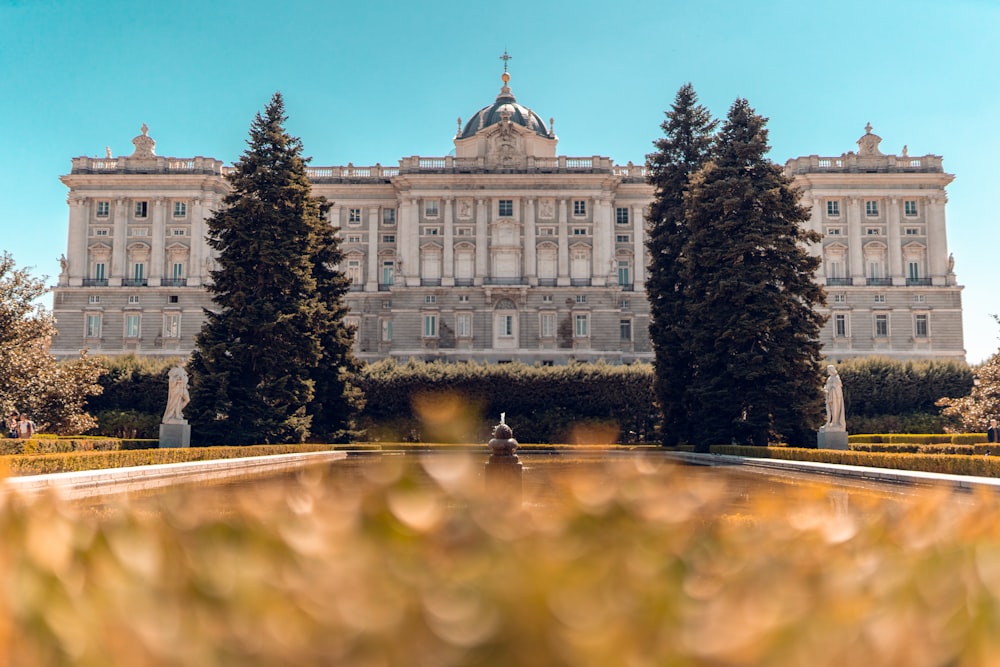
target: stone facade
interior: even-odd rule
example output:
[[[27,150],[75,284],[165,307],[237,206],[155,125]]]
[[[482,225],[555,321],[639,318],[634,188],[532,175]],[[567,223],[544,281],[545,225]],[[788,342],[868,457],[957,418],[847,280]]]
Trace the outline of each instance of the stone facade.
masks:
[[[641,165],[613,165],[609,158],[557,156],[554,128],[513,98],[505,71],[499,96],[455,132],[455,156],[402,158],[396,167],[308,167],[314,193],[333,202],[329,221],[341,230],[346,272],[352,279],[349,319],[357,326],[356,354],[366,362],[386,357],[554,364],[602,359],[615,363],[652,360],[645,289],[644,213],[653,194]],[[53,292],[58,334],[51,348],[57,356],[71,356],[86,347],[93,354],[188,355],[210,299],[204,288],[212,265],[211,251],[204,242],[205,219],[220,206],[227,189],[222,162],[208,158],[175,159],[155,156],[155,144],[144,125],[130,157],[74,158],[71,173],[61,178],[69,189],[69,238],[63,271]],[[934,156],[915,159],[868,154],[831,159],[797,158],[786,165],[813,205],[813,227],[827,235],[817,253],[824,253],[831,312],[850,316],[845,335],[837,334],[833,317],[823,332],[826,349],[834,358],[880,353],[896,356],[963,358],[960,293],[948,264],[944,227],[944,188],[951,179]],[[877,254],[873,242],[882,244],[884,279],[873,286],[858,262]],[[865,218],[860,208],[873,199],[881,206],[875,219]],[[889,317],[885,336],[871,334],[881,314]],[[923,262],[914,280],[906,272],[911,256]],[[836,220],[826,215],[827,201],[838,201],[841,212]],[[860,158],[887,161],[871,170]],[[911,198],[919,203],[915,220],[909,215]],[[844,259],[837,274],[830,267],[835,257]]]

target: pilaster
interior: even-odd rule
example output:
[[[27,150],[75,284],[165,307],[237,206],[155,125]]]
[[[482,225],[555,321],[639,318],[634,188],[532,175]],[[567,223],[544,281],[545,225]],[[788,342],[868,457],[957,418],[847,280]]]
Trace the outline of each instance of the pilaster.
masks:
[[[887,224],[888,250],[888,275],[891,279],[893,285],[900,286],[906,286],[906,277],[903,270],[903,266],[900,235],[900,200],[896,197],[888,198],[889,206]]]
[[[476,218],[476,258],[475,277],[474,284],[478,286],[483,284],[489,274],[488,259],[488,248],[489,240],[487,216],[488,218],[487,201],[484,199],[477,199]]]
[[[533,196],[525,199],[524,218],[524,236],[523,241],[525,252],[525,261],[524,274],[527,279],[530,286],[537,286],[536,225],[536,214],[535,210],[536,200]]]
[[[128,212],[127,208],[130,201],[124,198],[118,198],[115,202],[112,250],[111,273],[109,280],[109,286],[121,286],[122,280],[125,276],[126,264],[126,255]]]
[[[849,262],[848,272],[854,285],[866,285],[865,279],[861,227],[861,199],[857,197],[851,197],[847,206]]]
[[[569,267],[569,251],[567,217],[567,200],[561,197],[558,201],[558,269],[557,286],[570,286]]]
[[[208,269],[205,265],[204,259],[207,255],[207,245],[205,239],[205,216],[202,198],[196,197],[191,200],[190,255],[188,271],[188,284],[192,286],[200,286],[209,282]]]
[[[646,267],[645,236],[645,221],[643,213],[643,208],[640,206],[632,206],[630,213],[630,220],[633,233],[634,271],[634,291],[644,291],[644,287]]]
[[[165,224],[164,223],[165,201],[163,197],[156,197],[153,201],[151,250],[150,269],[148,279],[149,286],[160,286],[164,275]]]
[[[87,197],[71,196],[68,200],[70,211],[68,239],[68,277],[70,286],[81,286],[83,280],[87,275],[89,262],[87,245],[88,237],[88,201]]]
[[[948,252],[945,225],[945,198],[942,194],[929,198],[928,203],[927,242],[928,246],[927,250],[930,274],[933,285],[945,285],[947,281]]]
[[[442,286],[454,286],[454,213],[453,208],[454,200],[452,196],[444,199],[444,219],[442,265]]]
[[[379,268],[378,245],[380,241],[379,222],[378,216],[379,212],[378,207],[373,207],[369,218],[368,231],[368,241],[366,245],[365,291],[376,292],[378,288],[378,274]],[[380,331],[377,336],[382,336]]]

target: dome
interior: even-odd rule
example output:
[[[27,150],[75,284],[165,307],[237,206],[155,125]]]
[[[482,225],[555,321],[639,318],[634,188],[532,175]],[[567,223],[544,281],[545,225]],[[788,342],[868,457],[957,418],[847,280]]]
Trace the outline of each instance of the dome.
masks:
[[[471,137],[481,130],[498,123],[508,115],[511,122],[526,128],[545,138],[554,138],[540,116],[530,109],[518,103],[507,84],[509,80],[509,74],[505,71],[503,77],[504,83],[494,103],[477,111],[469,120],[457,138],[462,139]]]

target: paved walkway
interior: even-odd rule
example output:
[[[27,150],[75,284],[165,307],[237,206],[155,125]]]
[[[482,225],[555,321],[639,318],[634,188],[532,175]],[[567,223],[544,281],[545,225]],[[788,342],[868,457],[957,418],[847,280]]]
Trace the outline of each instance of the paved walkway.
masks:
[[[176,463],[13,477],[2,480],[0,490],[33,493],[51,490],[66,498],[76,499],[136,491],[175,484],[195,482],[209,479],[217,480],[240,475],[278,472],[346,458],[348,453],[340,451],[312,452]]]
[[[700,465],[732,465],[817,474],[876,482],[898,484],[932,486],[946,486],[967,491],[978,488],[987,488],[1000,491],[1000,479],[996,478],[912,471],[812,462],[767,458],[757,458],[715,454],[701,454],[686,452],[666,452],[668,457]]]

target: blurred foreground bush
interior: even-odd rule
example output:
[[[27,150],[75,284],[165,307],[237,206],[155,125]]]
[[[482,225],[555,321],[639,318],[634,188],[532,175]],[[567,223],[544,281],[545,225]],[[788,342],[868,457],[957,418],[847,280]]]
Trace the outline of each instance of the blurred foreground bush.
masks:
[[[719,475],[697,475],[635,458],[553,484],[548,502],[512,507],[482,496],[481,466],[464,457],[426,458],[424,474],[406,474],[399,456],[363,471],[363,478],[326,478],[320,469],[304,473],[291,488],[257,485],[224,508],[214,507],[195,492],[169,494],[158,505],[85,511],[51,498],[3,498],[0,518],[0,661],[18,666],[341,665],[356,667],[507,667],[597,667],[859,665],[922,667],[991,665],[1000,653],[1000,525],[994,498],[957,503],[935,494],[888,506],[821,487],[805,487],[793,498],[772,492],[734,512],[731,493]]]

